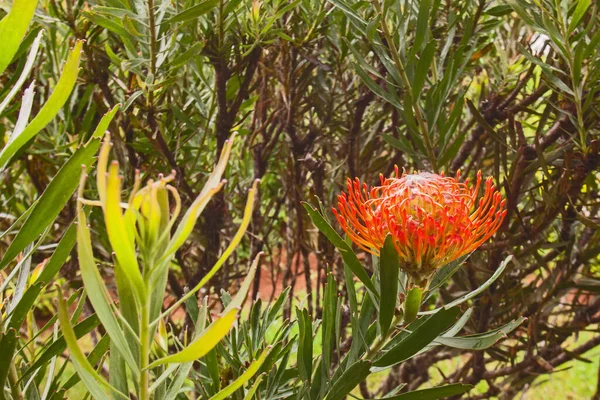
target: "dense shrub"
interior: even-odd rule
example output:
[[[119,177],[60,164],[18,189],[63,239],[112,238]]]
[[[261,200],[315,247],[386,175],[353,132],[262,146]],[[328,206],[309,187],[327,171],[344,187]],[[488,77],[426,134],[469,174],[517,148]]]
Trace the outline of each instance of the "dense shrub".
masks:
[[[93,365],[104,366],[110,341],[94,312],[97,306],[85,295],[76,244],[77,198],[101,199],[101,189],[91,181],[80,197],[75,195],[83,163],[94,178],[99,139],[107,129],[112,133],[113,153],[121,166],[123,194],[130,195],[138,174],[144,183],[172,170],[184,213],[194,204],[233,133],[237,134],[225,176],[228,183],[212,197],[189,239],[173,255],[173,264],[165,270],[165,309],[199,285],[227,249],[245,218],[247,191],[260,179],[247,235],[206,286],[204,302],[186,301],[186,314],[175,314],[158,327],[166,345],[152,354],[175,353],[195,331],[232,300],[223,290],[236,290],[248,272],[253,279],[249,291],[255,300],[266,287],[291,287],[264,312],[258,302],[208,358],[195,365],[185,384],[207,399],[236,380],[268,345],[274,345],[265,365],[244,388],[253,388],[268,398],[324,398],[360,351],[374,358],[356,341],[365,332],[368,349],[381,329],[379,310],[359,313],[374,306],[365,282],[353,282],[339,242],[318,230],[340,229],[331,210],[349,177],[377,186],[380,173],[389,178],[396,168],[475,178],[478,171],[493,178],[506,201],[507,213],[496,235],[471,255],[445,285],[432,288],[422,312],[449,304],[469,292],[480,294],[464,302],[462,336],[482,334],[496,345],[483,350],[451,340],[393,366],[373,390],[363,381],[359,387],[363,398],[422,388],[431,384],[480,384],[473,398],[511,398],[528,389],[539,375],[549,373],[600,344],[598,335],[572,348],[569,340],[580,332],[596,329],[600,307],[597,276],[600,250],[599,153],[600,24],[597,1],[492,1],[216,0],[167,2],[115,0],[89,2],[16,0],[0,10],[0,130],[5,140],[0,154],[1,244],[4,301],[0,369],[1,397],[59,398],[79,380],[63,357],[66,346],[56,320],[57,282],[66,294],[77,336],[90,334],[95,348],[87,355]],[[118,293],[112,252],[117,251],[100,208],[92,200],[87,209],[94,256],[110,293]],[[367,277],[377,283],[380,260],[354,247]],[[450,359],[459,361],[456,371],[446,371],[442,382],[431,382],[431,369]],[[251,265],[263,251],[262,265],[253,276]],[[302,201],[321,206],[321,215]],[[400,310],[403,296],[393,301]],[[394,328],[405,327],[400,317]],[[244,398],[241,389],[232,398]]]

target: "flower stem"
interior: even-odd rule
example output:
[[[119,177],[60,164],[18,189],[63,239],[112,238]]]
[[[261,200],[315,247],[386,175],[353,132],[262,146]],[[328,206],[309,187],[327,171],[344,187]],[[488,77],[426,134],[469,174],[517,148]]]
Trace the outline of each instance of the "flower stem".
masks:
[[[147,368],[149,364],[150,344],[150,330],[151,330],[149,322],[150,317],[149,314],[150,311],[148,301],[145,302],[142,308],[140,331],[140,367],[140,391],[139,400],[150,400],[149,385],[149,372]]]
[[[379,336],[370,348],[363,358],[363,360],[369,360],[373,358],[383,347],[391,336],[395,329],[388,329],[388,332],[384,335]],[[399,324],[403,317],[403,312],[399,312],[394,318],[391,326],[392,328]]]

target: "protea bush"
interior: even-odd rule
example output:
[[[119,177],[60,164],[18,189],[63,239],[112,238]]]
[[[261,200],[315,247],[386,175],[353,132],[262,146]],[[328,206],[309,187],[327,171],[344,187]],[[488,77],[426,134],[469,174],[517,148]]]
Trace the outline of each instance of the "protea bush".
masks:
[[[600,34],[599,3],[587,0],[540,1],[342,0],[89,0],[15,0],[0,7],[0,399],[308,399],[567,398],[598,398],[597,367],[587,353],[600,346],[599,219]]]

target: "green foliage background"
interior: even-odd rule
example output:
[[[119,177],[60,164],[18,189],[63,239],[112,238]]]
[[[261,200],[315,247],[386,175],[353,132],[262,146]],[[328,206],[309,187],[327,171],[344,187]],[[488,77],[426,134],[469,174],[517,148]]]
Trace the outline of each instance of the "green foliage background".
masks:
[[[25,67],[29,50],[43,29],[37,59],[24,87],[36,79],[32,116],[49,103],[72,47],[82,45],[81,66],[73,91],[44,128],[27,138],[15,154],[8,154],[10,132],[16,127],[21,101],[12,101],[0,114],[0,133],[5,144],[0,179],[2,267],[5,277],[16,269],[19,253],[31,251],[32,269],[56,253],[56,243],[67,236],[75,214],[74,192],[80,164],[93,164],[82,150],[106,113],[121,104],[107,128],[112,133],[115,155],[123,170],[125,188],[132,188],[136,168],[144,179],[173,171],[186,209],[197,196],[227,140],[235,132],[237,137],[226,175],[228,183],[209,205],[191,238],[176,256],[177,265],[169,277],[169,289],[175,298],[197,284],[215,262],[240,223],[247,191],[256,178],[262,182],[248,237],[211,283],[210,294],[235,287],[256,255],[264,250],[266,278],[259,268],[251,292],[255,296],[275,279],[291,289],[282,309],[285,317],[295,318],[294,301],[311,295],[303,304],[314,319],[323,317],[327,268],[343,283],[343,262],[333,247],[316,229],[301,203],[319,198],[326,215],[349,176],[376,184],[380,173],[388,176],[396,165],[409,171],[423,170],[474,177],[478,170],[494,179],[508,201],[508,215],[497,236],[469,258],[463,268],[435,296],[438,306],[482,285],[509,255],[515,257],[500,279],[469,304],[474,309],[464,333],[482,333],[524,316],[529,320],[507,339],[484,351],[437,348],[392,369],[376,389],[361,387],[364,398],[385,393],[402,383],[415,390],[430,380],[429,369],[449,359],[466,360],[454,371],[444,371],[444,382],[487,383],[487,388],[473,398],[511,398],[530,387],[538,375],[551,372],[600,344],[596,331],[600,309],[598,274],[600,247],[599,151],[600,28],[599,1],[384,0],[366,1],[344,0],[144,0],[59,1],[41,0],[31,25],[0,79],[0,101],[5,98]],[[46,286],[20,330],[28,338],[54,314],[54,287]],[[90,213],[94,250],[105,276],[111,277],[111,250],[99,210]],[[82,286],[75,257],[66,254],[56,279],[73,293]],[[25,229],[26,210],[39,203],[38,217]],[[172,320],[176,335],[193,321]],[[29,366],[39,354],[33,350],[19,360]],[[572,337],[582,331],[594,332],[574,346]],[[3,285],[3,296],[10,298],[18,283]],[[347,350],[349,338],[343,334],[335,349]],[[36,204],[44,192],[57,196]],[[12,7],[3,1],[0,18]],[[92,310],[78,301],[84,317]],[[96,199],[92,183],[87,194]],[[347,314],[339,323],[349,325]]]

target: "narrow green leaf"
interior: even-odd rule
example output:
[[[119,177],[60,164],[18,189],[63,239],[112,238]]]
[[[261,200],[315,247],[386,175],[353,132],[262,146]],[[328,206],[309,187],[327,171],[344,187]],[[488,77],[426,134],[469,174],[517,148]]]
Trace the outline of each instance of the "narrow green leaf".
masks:
[[[213,9],[219,4],[219,0],[205,0],[177,14],[167,21],[170,25],[172,23],[185,22],[197,18],[209,12]]]
[[[76,190],[82,166],[83,165],[89,168],[95,161],[94,157],[99,147],[99,139],[95,138],[85,145],[81,146],[67,161],[48,185],[38,201],[33,205],[29,216],[11,243],[0,262],[0,269],[5,268],[20,252],[49,226],[55,219]]]
[[[49,362],[53,358],[62,353],[66,350],[67,345],[63,336],[61,336],[41,351],[41,354],[37,355],[35,360],[27,370],[21,375],[20,380],[25,380],[29,375]],[[100,324],[99,318],[95,314],[78,323],[73,328],[77,340],[90,332]]]
[[[246,394],[246,395],[243,400],[253,400],[258,389],[263,379],[266,374],[263,373],[258,377],[253,385],[250,389]]]
[[[90,363],[77,343],[77,338],[72,326],[65,301],[59,286],[57,286],[58,290],[58,316],[65,341],[70,352],[73,365],[82,381],[86,387],[94,397],[95,399],[100,400],[105,399],[110,400],[110,397],[106,394],[104,390],[118,394],[125,399],[129,398],[114,388],[99,374],[96,371]]]
[[[342,0],[328,0],[343,12],[353,24],[361,33],[366,34],[367,21],[366,21],[348,4]]]
[[[102,358],[108,352],[110,343],[110,339],[108,335],[104,335],[89,354],[87,358],[89,363],[92,365],[96,365]],[[68,390],[78,383],[81,379],[77,373],[74,373],[61,387],[62,390]],[[111,360],[113,355],[111,353]],[[120,391],[124,393],[126,392]]]
[[[387,400],[432,400],[445,399],[451,396],[459,395],[467,392],[474,387],[470,385],[458,384],[452,384],[431,388],[423,389],[401,394],[400,395],[384,398]]]
[[[501,327],[485,333],[461,337],[451,337],[441,336],[436,339],[435,342],[453,348],[473,350],[479,350],[486,349],[492,346],[501,339],[506,338],[507,334],[511,332],[523,323],[527,318],[521,317]]]
[[[413,97],[416,102],[421,96],[425,81],[427,76],[436,51],[436,41],[432,39],[426,46],[420,56],[417,66],[412,84],[412,91]]]
[[[299,326],[298,358],[298,367],[300,378],[305,382],[310,382],[312,379],[313,344],[312,326],[312,322],[307,310],[296,308],[296,313]]]
[[[4,390],[10,367],[12,364],[13,359],[12,354],[14,354],[18,340],[15,329],[10,329],[5,332],[0,341],[0,354],[4,355],[0,359],[0,388],[4,389],[0,393],[0,399],[4,400]]]
[[[357,278],[363,283],[370,293],[373,298],[378,300],[379,296],[375,287],[364,268],[348,244],[342,239],[317,210],[307,203],[303,203],[304,208],[307,210],[312,221],[315,225],[340,252],[345,263],[352,271]]]
[[[423,315],[432,314],[443,308],[448,309],[459,305],[483,292],[498,278],[512,259],[512,255],[509,255],[500,265],[491,277],[484,283],[476,289],[461,297],[440,308],[428,311],[421,312],[418,314]]]
[[[373,365],[379,367],[389,367],[399,363],[412,357],[423,348],[429,344],[454,323],[459,313],[459,309],[456,307],[449,309],[442,309],[425,321],[404,338],[381,357],[375,361]]]
[[[21,88],[23,84],[26,80],[34,64],[41,42],[43,32],[41,29],[33,43],[29,53],[24,67],[18,79],[15,83],[11,85],[9,84],[11,88],[10,91],[4,98],[0,104],[0,116],[13,98]]]
[[[150,364],[149,370],[159,365],[173,363],[183,363],[193,361],[203,357],[212,349],[228,334],[237,318],[239,308],[233,308],[213,322],[199,337],[178,353],[162,358]]]
[[[332,386],[325,400],[342,400],[359,384],[369,376],[370,372],[371,362],[367,361],[358,361],[348,368]]]
[[[0,38],[2,38],[2,42],[0,46],[0,74],[2,74],[10,63],[17,52],[21,43],[27,31],[34,14],[37,4],[37,0],[14,0],[11,8],[9,12],[0,22]]]
[[[89,229],[87,225],[87,218],[81,206],[79,204],[77,231],[77,239],[78,257],[81,274],[84,284],[90,300],[103,326],[111,339],[112,345],[116,346],[125,359],[132,371],[135,377],[139,376],[139,370],[137,361],[135,359],[124,335],[123,329],[116,317],[113,309],[114,305],[101,275],[94,260]]]
[[[398,281],[400,264],[398,254],[391,235],[387,235],[382,249],[380,253],[380,285],[381,291],[379,313],[379,322],[382,336],[386,336],[389,329],[395,313],[398,295]]]
[[[415,35],[415,39],[413,45],[416,50],[420,49],[422,43],[426,40],[428,36],[429,18],[429,13],[432,7],[431,0],[422,0],[418,3],[419,5],[419,10],[417,18],[417,23]]]
[[[587,10],[591,4],[591,0],[577,0],[577,4],[572,16],[568,29],[569,33],[573,32],[585,14]]]
[[[60,110],[66,102],[70,95],[75,85],[79,70],[79,64],[81,55],[82,41],[78,40],[68,57],[60,78],[48,100],[44,105],[36,116],[19,135],[13,137],[0,153],[0,170],[4,169],[12,157],[30,140],[49,123]]]
[[[354,68],[361,79],[366,86],[375,94],[388,102],[399,110],[402,110],[403,108],[400,101],[394,93],[387,91],[383,88],[370,77],[358,63],[353,63]]]

